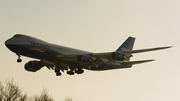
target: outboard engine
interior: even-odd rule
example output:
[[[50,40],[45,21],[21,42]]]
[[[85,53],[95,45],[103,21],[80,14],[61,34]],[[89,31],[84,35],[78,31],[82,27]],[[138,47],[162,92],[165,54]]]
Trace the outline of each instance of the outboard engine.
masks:
[[[83,55],[78,55],[76,60],[77,60],[78,63],[89,64],[91,62],[91,58],[89,56]]]
[[[39,62],[41,61],[29,61],[29,62],[25,64],[24,69],[25,67],[25,70],[33,72],[37,72],[35,71],[39,70],[44,66]]]
[[[126,59],[125,55],[121,53],[116,51],[117,52],[112,52],[111,55],[111,59],[119,61],[127,60]]]

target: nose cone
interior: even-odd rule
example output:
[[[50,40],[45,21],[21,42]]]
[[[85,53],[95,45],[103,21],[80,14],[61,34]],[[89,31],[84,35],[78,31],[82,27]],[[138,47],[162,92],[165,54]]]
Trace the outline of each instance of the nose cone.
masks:
[[[9,39],[5,41],[5,42],[6,47],[9,43],[10,45]]]
[[[13,47],[13,41],[11,37],[10,39],[6,40],[5,43],[6,47],[11,50],[12,45]]]
[[[19,40],[20,39],[16,38],[13,37],[5,41],[5,43],[4,43],[8,49],[12,51],[12,52],[19,53],[19,50],[21,50],[18,44]]]
[[[8,48],[9,45],[13,44],[12,41],[11,37],[10,39],[9,39],[5,41],[5,44]]]

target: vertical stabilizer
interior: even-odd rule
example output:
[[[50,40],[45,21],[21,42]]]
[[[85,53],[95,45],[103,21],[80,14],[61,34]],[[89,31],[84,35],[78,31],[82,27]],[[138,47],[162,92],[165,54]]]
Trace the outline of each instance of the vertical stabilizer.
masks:
[[[128,39],[126,39],[126,40],[116,51],[122,52],[125,51],[130,51],[134,48],[133,47],[135,40],[135,38],[133,37],[128,37]],[[130,57],[127,57],[126,60],[130,60]]]
[[[126,51],[130,51],[134,48],[133,47],[135,40],[135,38],[134,37],[130,37],[127,39],[126,40],[116,51],[121,51],[119,52]]]

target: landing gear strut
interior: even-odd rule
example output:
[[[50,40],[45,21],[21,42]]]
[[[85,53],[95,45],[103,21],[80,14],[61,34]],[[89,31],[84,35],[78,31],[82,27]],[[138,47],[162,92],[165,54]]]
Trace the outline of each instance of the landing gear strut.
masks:
[[[60,69],[58,68],[55,69],[56,76],[61,76]]]
[[[67,71],[67,74],[72,75],[74,75],[74,68],[73,67],[69,67],[70,71]]]
[[[22,59],[19,58],[21,57],[20,54],[17,54],[18,56],[17,62],[19,63],[22,62]]]
[[[58,63],[56,63],[55,66],[55,70],[56,76],[61,76],[60,68],[60,64]]]

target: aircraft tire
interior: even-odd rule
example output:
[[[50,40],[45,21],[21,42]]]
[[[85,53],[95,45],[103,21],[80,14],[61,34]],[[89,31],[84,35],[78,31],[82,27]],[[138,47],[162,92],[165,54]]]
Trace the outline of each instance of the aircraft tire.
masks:
[[[67,74],[72,75],[74,75],[74,72],[70,71],[67,71]]]
[[[61,73],[56,73],[56,76],[61,76]]]
[[[18,64],[19,63],[22,62],[22,59],[17,59]]]

